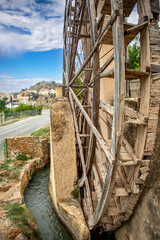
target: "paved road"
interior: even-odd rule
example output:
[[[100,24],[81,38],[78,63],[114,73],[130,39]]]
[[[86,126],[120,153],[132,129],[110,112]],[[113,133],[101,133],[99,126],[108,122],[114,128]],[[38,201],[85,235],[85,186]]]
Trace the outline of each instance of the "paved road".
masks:
[[[17,122],[15,123],[0,127],[0,140],[1,140],[7,137],[25,136],[29,135],[34,131],[40,128],[48,123],[49,123],[50,119],[50,114],[49,110],[43,110],[42,113],[42,115],[28,118]]]

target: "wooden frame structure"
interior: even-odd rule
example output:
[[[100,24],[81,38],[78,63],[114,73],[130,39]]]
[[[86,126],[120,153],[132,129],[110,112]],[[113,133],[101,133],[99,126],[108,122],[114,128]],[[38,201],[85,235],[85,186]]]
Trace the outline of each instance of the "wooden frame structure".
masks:
[[[66,0],[64,26],[64,44],[63,83],[65,87],[64,94],[68,96],[70,101],[74,119],[77,148],[77,162],[79,178],[78,184],[80,189],[80,198],[85,217],[90,230],[100,226],[106,231],[110,231],[114,230],[118,227],[132,215],[135,206],[142,190],[149,171],[149,164],[155,142],[158,118],[160,93],[160,46],[158,25],[158,21],[160,10],[158,0]],[[138,34],[140,35],[141,57],[141,65],[140,69],[135,70],[128,68],[126,48]],[[126,96],[126,83],[135,79],[140,79],[140,98],[138,99],[139,105],[136,110],[126,105],[126,100],[130,101]],[[114,83],[113,104],[108,103],[101,100],[101,81],[106,79]],[[124,133],[125,129],[127,125],[134,125],[136,132],[134,140],[135,144],[132,146]],[[100,110],[104,115],[106,126],[111,132],[111,137],[106,139],[102,133],[104,127],[100,129]],[[132,24],[125,21],[130,15],[133,10],[136,11],[137,5],[138,24]],[[109,51],[105,52],[102,46],[109,46]],[[105,56],[106,58],[102,66],[101,59]],[[107,87],[104,92],[107,96]],[[104,55],[100,57],[103,50]],[[114,67],[110,66],[114,63]]]

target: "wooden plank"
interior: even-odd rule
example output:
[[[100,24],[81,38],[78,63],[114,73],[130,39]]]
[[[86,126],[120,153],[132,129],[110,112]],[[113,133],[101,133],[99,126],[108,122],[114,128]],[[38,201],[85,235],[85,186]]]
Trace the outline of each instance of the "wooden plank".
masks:
[[[127,179],[124,169],[123,171],[123,167],[119,166],[117,169],[120,177],[122,181],[127,192],[130,193],[131,191],[131,189],[127,180]]]
[[[134,6],[137,1],[135,0],[131,0],[129,1],[124,1],[124,9],[123,7],[124,15],[125,17],[129,17],[129,16],[131,12],[134,7]],[[103,6],[101,10],[101,13],[109,15],[111,15],[111,7],[110,0],[106,0],[104,5]]]
[[[126,30],[124,33],[125,37],[125,44],[126,46],[130,44],[133,39],[139,34],[148,23],[148,21],[144,21],[146,22],[143,22],[139,24],[135,25],[137,26],[131,27],[131,28]]]
[[[146,127],[147,123],[148,122],[145,122],[139,119],[130,119],[124,122],[127,124],[131,124],[140,125],[145,125]]]
[[[142,124],[146,125],[148,120],[149,119],[145,116],[144,116],[138,112],[134,110],[133,109],[128,107],[125,104],[125,110],[124,108],[126,118],[128,116],[129,116],[131,121],[131,119],[135,119],[140,122],[134,124]],[[115,108],[107,103],[104,103],[101,99],[100,104],[100,108],[108,113],[112,116],[113,116],[113,109]],[[129,122],[129,119],[128,120]]]
[[[160,73],[160,65],[155,64],[151,64],[151,72],[154,73]]]
[[[136,164],[141,160],[137,158],[133,149],[129,143],[123,135],[122,141],[127,151],[135,163]]]
[[[115,187],[115,196],[117,197],[120,196],[118,197],[128,196],[128,194],[125,188],[123,187]]]
[[[137,69],[135,70],[131,69],[126,69],[125,72],[125,79],[127,80],[138,79],[143,76],[148,76],[149,74],[150,73],[145,71],[147,70],[143,69]],[[109,78],[114,78],[114,69],[112,69],[114,68],[110,69],[101,73],[100,78],[108,77]]]

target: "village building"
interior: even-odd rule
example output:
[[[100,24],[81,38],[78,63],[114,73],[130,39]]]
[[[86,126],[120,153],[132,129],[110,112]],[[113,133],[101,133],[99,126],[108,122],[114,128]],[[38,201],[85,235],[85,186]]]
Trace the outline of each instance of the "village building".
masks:
[[[9,108],[11,109],[12,107],[13,109],[19,106],[21,104],[18,102],[11,102],[5,105],[7,106],[4,107]]]

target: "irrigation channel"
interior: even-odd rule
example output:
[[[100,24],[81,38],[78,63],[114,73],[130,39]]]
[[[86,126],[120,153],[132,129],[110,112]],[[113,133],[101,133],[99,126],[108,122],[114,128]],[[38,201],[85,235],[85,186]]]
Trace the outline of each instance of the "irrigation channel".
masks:
[[[46,167],[40,170],[34,174],[32,179],[30,182],[25,194],[25,203],[27,207],[32,213],[36,219],[40,231],[42,236],[43,240],[74,240],[63,225],[58,218],[56,213],[54,209],[48,192],[48,187],[49,175],[50,169],[48,164]]]

